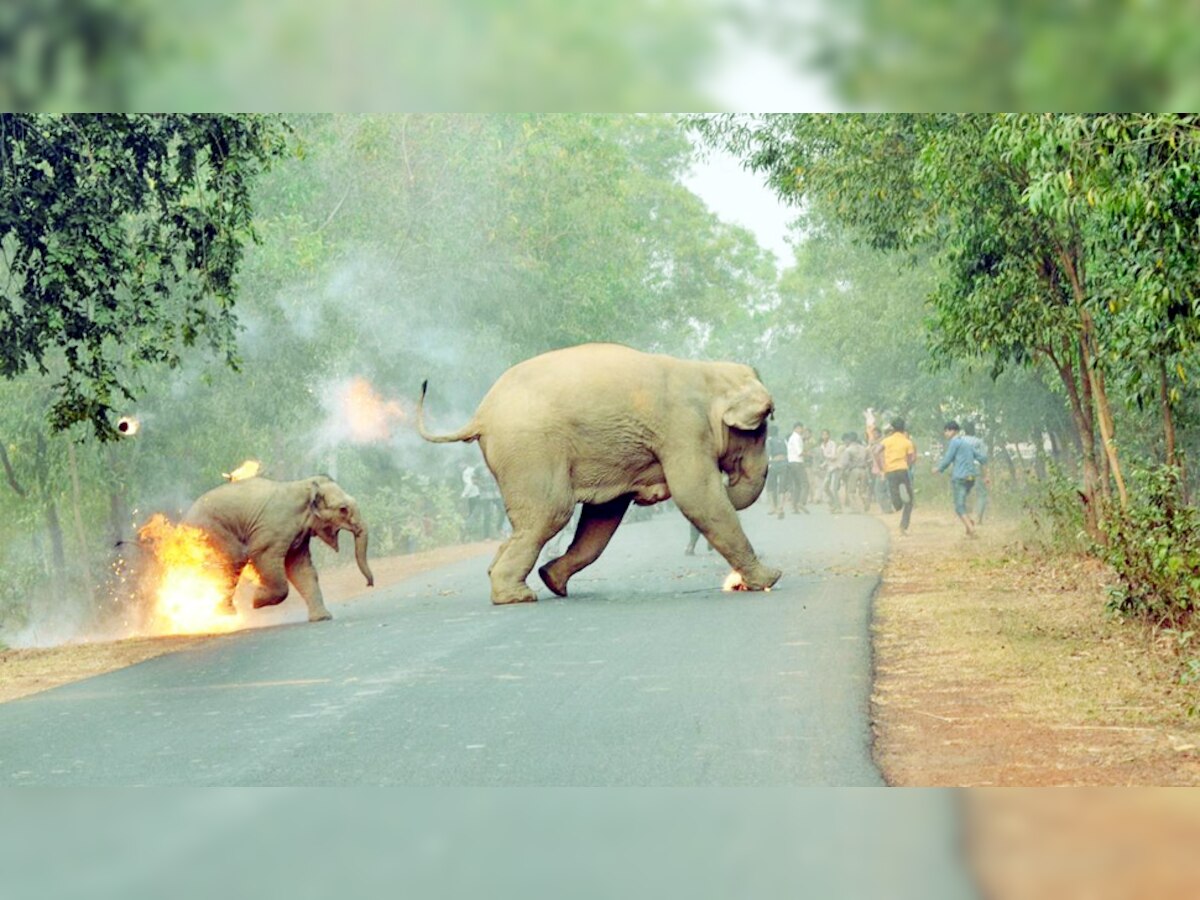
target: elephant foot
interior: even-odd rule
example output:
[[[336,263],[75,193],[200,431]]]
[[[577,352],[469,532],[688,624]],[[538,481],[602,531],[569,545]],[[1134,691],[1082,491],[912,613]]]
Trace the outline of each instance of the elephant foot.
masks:
[[[310,612],[308,619],[309,622],[329,621],[333,618],[331,614],[327,609],[323,609],[316,612]]]
[[[218,613],[229,616],[236,615],[236,609],[231,598],[219,604],[217,608]]]
[[[743,573],[744,590],[757,591],[768,590],[778,581],[782,574],[780,569],[763,566],[758,566],[752,575]]]
[[[560,579],[555,574],[553,570],[554,562],[544,565],[538,569],[538,573],[542,580],[551,591],[557,595],[563,597],[567,596],[567,578]]]
[[[286,597],[286,593],[282,596],[274,597],[276,596],[254,597],[252,603],[254,609],[260,609],[269,606],[274,606],[280,604]]]
[[[526,586],[522,586],[522,589],[507,593],[500,594],[493,592],[491,600],[493,605],[504,605],[536,602],[536,594]]]

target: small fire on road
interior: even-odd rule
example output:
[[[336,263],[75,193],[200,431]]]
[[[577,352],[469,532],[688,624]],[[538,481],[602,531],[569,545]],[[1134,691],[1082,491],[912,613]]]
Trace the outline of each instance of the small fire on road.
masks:
[[[737,591],[750,591],[751,589],[746,584],[744,578],[740,572],[733,570],[726,576],[721,590],[728,592]],[[771,588],[765,588],[764,592],[770,592]]]
[[[743,577],[740,572],[733,569],[725,579],[723,585],[722,590],[727,592],[734,591],[746,591],[748,590]]]

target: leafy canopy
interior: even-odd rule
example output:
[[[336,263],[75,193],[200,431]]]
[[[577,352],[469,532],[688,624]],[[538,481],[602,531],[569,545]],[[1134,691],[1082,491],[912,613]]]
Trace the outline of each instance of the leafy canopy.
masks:
[[[128,115],[62,116],[6,114],[0,120],[0,372],[7,379],[33,369],[56,378],[49,419],[56,430],[89,421],[101,441],[115,436],[110,419],[114,404],[134,397],[136,371],[147,364],[179,365],[183,349],[204,341],[236,368],[234,299],[244,242],[252,238],[251,188],[256,175],[284,150],[283,123],[263,116],[187,115]]]

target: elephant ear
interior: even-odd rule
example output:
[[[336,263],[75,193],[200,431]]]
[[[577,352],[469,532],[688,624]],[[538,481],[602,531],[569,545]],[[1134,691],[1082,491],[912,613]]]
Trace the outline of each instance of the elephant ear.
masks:
[[[309,507],[312,520],[312,532],[338,553],[338,533],[340,528],[337,502],[338,498],[333,491],[329,490],[330,486],[336,487],[330,479],[312,479],[309,488]]]
[[[765,388],[759,382],[755,381],[725,395],[721,401],[721,421],[725,426],[743,431],[755,431],[761,428],[766,419],[774,410],[773,400]]]

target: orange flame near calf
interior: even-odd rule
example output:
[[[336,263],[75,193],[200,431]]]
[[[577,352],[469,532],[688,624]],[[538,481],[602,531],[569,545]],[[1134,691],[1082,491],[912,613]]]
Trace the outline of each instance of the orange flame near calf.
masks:
[[[259,461],[250,459],[245,461],[231,472],[227,473],[222,473],[223,477],[232,482],[244,480],[258,476],[261,470],[261,464]]]
[[[221,611],[221,605],[231,587],[228,562],[210,541],[202,529],[186,525],[174,525],[161,515],[155,515],[139,532],[139,538],[153,553],[158,570],[151,588],[153,602],[148,630],[156,634],[183,634],[225,632],[236,630],[244,624],[240,615]]]

